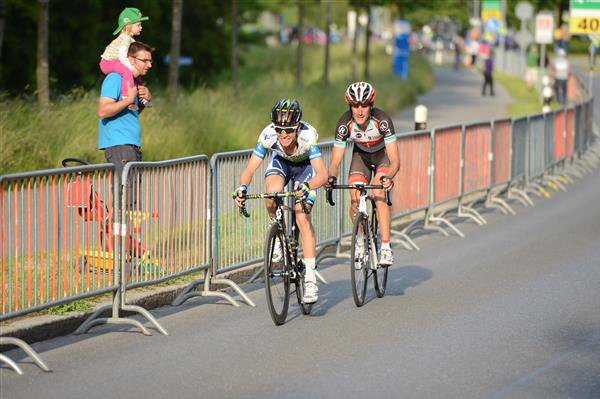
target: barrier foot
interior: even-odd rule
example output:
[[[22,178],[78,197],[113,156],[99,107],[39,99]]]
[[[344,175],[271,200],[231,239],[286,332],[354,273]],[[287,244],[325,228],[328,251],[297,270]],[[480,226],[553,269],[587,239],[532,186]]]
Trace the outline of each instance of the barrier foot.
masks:
[[[121,310],[135,312],[139,313],[145,317],[149,322],[153,324],[156,329],[161,333],[166,336],[170,335],[169,334],[166,329],[161,326],[156,319],[149,311],[140,306],[136,305],[123,305]]]
[[[8,357],[2,354],[0,354],[0,361],[4,362],[5,363],[14,370],[17,374],[22,375],[23,375],[23,373],[19,366],[11,359]]]
[[[474,209],[468,206],[464,205],[460,205],[458,209],[458,211],[457,215],[460,217],[466,217],[470,218],[475,221],[478,225],[482,225],[487,224],[487,221]]]
[[[494,196],[489,199],[489,204],[485,206],[492,207],[493,207],[501,210],[505,215],[507,214],[516,215],[516,213],[508,203],[501,198]]]
[[[528,186],[525,189],[526,192],[529,192],[534,194],[540,197],[550,198],[550,193],[541,185],[537,183],[530,182]]]
[[[551,183],[555,185],[557,187],[555,188],[551,186],[553,188],[556,190],[560,190],[561,191],[566,192],[566,188],[559,178],[557,178],[559,177],[554,175],[550,175],[545,178],[549,180],[548,182],[549,184]]]
[[[428,218],[428,221],[434,223],[443,223],[456,233],[458,235],[462,238],[465,238],[464,234],[449,221],[446,219],[442,217],[441,217],[432,216]],[[446,233],[446,237],[448,235],[447,232],[443,231]],[[436,227],[435,225],[433,226],[429,226],[432,227]]]
[[[534,206],[534,203],[524,191],[514,187],[511,187],[508,192],[508,196],[506,196],[510,199],[515,199],[522,203],[525,206]]]
[[[99,308],[94,311],[81,325],[73,334],[75,335],[79,335],[85,333],[90,327],[87,325],[89,324],[101,314],[109,310],[111,310],[113,305],[112,304],[110,305],[106,305]]]
[[[196,287],[204,282],[204,279],[199,279],[194,281],[184,288],[180,294],[172,301],[171,306],[178,306],[185,302],[188,299],[193,297],[201,295],[197,292],[190,292],[196,289]]]
[[[0,345],[14,345],[20,348],[43,370],[47,372],[51,371],[48,367],[39,356],[27,343],[20,339],[12,337],[0,337]],[[2,361],[9,365],[18,375],[23,375],[21,368],[11,359],[7,355],[0,354],[0,361]]]
[[[574,182],[570,176],[561,174],[556,176],[557,179],[564,184],[573,184]]]
[[[324,277],[322,277],[322,276],[319,272],[315,270],[315,274],[318,280],[322,282],[320,283],[326,284],[328,283]]]
[[[263,275],[264,270],[264,266],[260,266],[257,270],[250,278],[247,282],[247,283],[251,283],[255,281],[262,275]]]
[[[254,303],[244,292],[237,284],[230,280],[226,279],[213,279],[212,282],[216,284],[224,284],[229,286],[235,290],[244,300],[248,305],[253,307],[257,306]]]
[[[396,239],[394,241],[399,243],[403,245],[407,250],[420,250],[420,248],[408,235],[404,230],[402,231],[396,231],[392,229],[390,231],[392,235],[393,236],[391,237]]]

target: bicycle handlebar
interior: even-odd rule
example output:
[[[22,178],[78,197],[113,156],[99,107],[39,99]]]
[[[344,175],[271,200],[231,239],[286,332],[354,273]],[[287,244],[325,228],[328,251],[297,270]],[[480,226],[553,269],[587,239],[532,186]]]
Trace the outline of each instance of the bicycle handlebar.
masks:
[[[295,197],[297,193],[293,192],[270,192],[272,193],[251,194],[247,194],[245,198],[248,199],[271,199],[280,198]],[[304,213],[309,214],[312,208],[308,206],[308,204],[304,200],[300,202],[302,209]],[[240,207],[240,214],[246,217],[250,217],[250,215],[245,207]],[[237,197],[237,193],[233,191],[232,196],[233,200]]]
[[[330,189],[326,189],[327,197],[327,201],[331,206],[335,206],[335,203],[333,201],[333,197],[332,193],[334,189],[356,189],[361,191],[365,191],[371,189],[383,189],[383,185],[333,185]],[[388,206],[392,206],[391,197],[390,191],[384,189],[385,193],[385,199]]]

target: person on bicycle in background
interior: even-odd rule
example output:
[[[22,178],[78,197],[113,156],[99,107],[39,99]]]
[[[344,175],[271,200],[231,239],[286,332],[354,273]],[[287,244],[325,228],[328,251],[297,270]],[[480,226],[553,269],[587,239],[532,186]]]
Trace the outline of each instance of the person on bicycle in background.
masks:
[[[383,111],[373,106],[376,96],[375,88],[371,84],[364,82],[357,82],[350,85],[345,92],[345,100],[350,108],[340,118],[337,124],[331,163],[328,170],[329,179],[325,187],[330,187],[336,183],[340,163],[343,158],[346,146],[346,140],[351,139],[354,143],[354,147],[349,171],[348,184],[364,183],[382,184],[385,190],[390,190],[393,186],[393,179],[399,168],[399,160],[394,127],[391,118]],[[381,258],[378,263],[384,267],[393,264],[393,255],[390,245],[391,212],[382,190],[374,190],[373,194],[376,201],[376,213],[380,225],[381,241]],[[359,197],[359,190],[351,190],[351,206],[350,213],[352,220],[357,212]],[[363,252],[364,248],[356,248],[357,255]],[[375,176],[371,180],[372,168],[375,168]],[[363,240],[358,240],[362,245]]]
[[[240,177],[240,187],[236,190],[237,196],[235,200],[238,207],[245,207],[245,197],[255,171],[261,164],[268,150],[273,153],[265,175],[266,192],[280,192],[292,178],[295,182],[296,197],[295,206],[296,221],[301,237],[305,268],[304,303],[315,303],[318,298],[318,288],[316,284],[316,238],[309,214],[304,213],[301,206],[301,201],[305,201],[310,207],[314,205],[316,198],[316,189],[322,186],[327,180],[326,167],[317,143],[318,135],[315,129],[309,124],[301,120],[302,110],[299,101],[283,98],[274,105],[271,112],[271,123],[263,129],[252,155]],[[274,199],[266,199],[266,206],[271,220],[275,218],[276,205]],[[274,251],[274,258],[282,259],[281,242],[277,241]]]

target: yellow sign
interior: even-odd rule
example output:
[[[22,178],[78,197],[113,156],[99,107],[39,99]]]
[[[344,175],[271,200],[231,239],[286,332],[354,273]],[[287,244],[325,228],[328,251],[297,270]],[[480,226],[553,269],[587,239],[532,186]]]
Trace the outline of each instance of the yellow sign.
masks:
[[[485,9],[481,11],[481,18],[484,24],[488,19],[494,18],[498,21],[502,21],[502,15],[501,10],[497,9]]]
[[[600,17],[575,17],[571,16],[570,21],[570,33],[575,34],[587,34],[600,33]]]

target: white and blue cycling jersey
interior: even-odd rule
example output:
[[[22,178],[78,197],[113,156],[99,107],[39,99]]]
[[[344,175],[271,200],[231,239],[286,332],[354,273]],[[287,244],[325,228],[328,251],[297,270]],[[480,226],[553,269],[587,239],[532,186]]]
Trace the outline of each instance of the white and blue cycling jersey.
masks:
[[[300,130],[297,134],[297,141],[298,145],[293,154],[289,155],[285,152],[279,142],[273,123],[264,128],[259,137],[258,143],[252,153],[262,159],[266,156],[267,150],[271,150],[274,154],[288,161],[295,162],[302,162],[307,160],[311,160],[322,157],[321,152],[317,144],[318,139],[318,135],[315,129],[308,123],[300,121]]]

